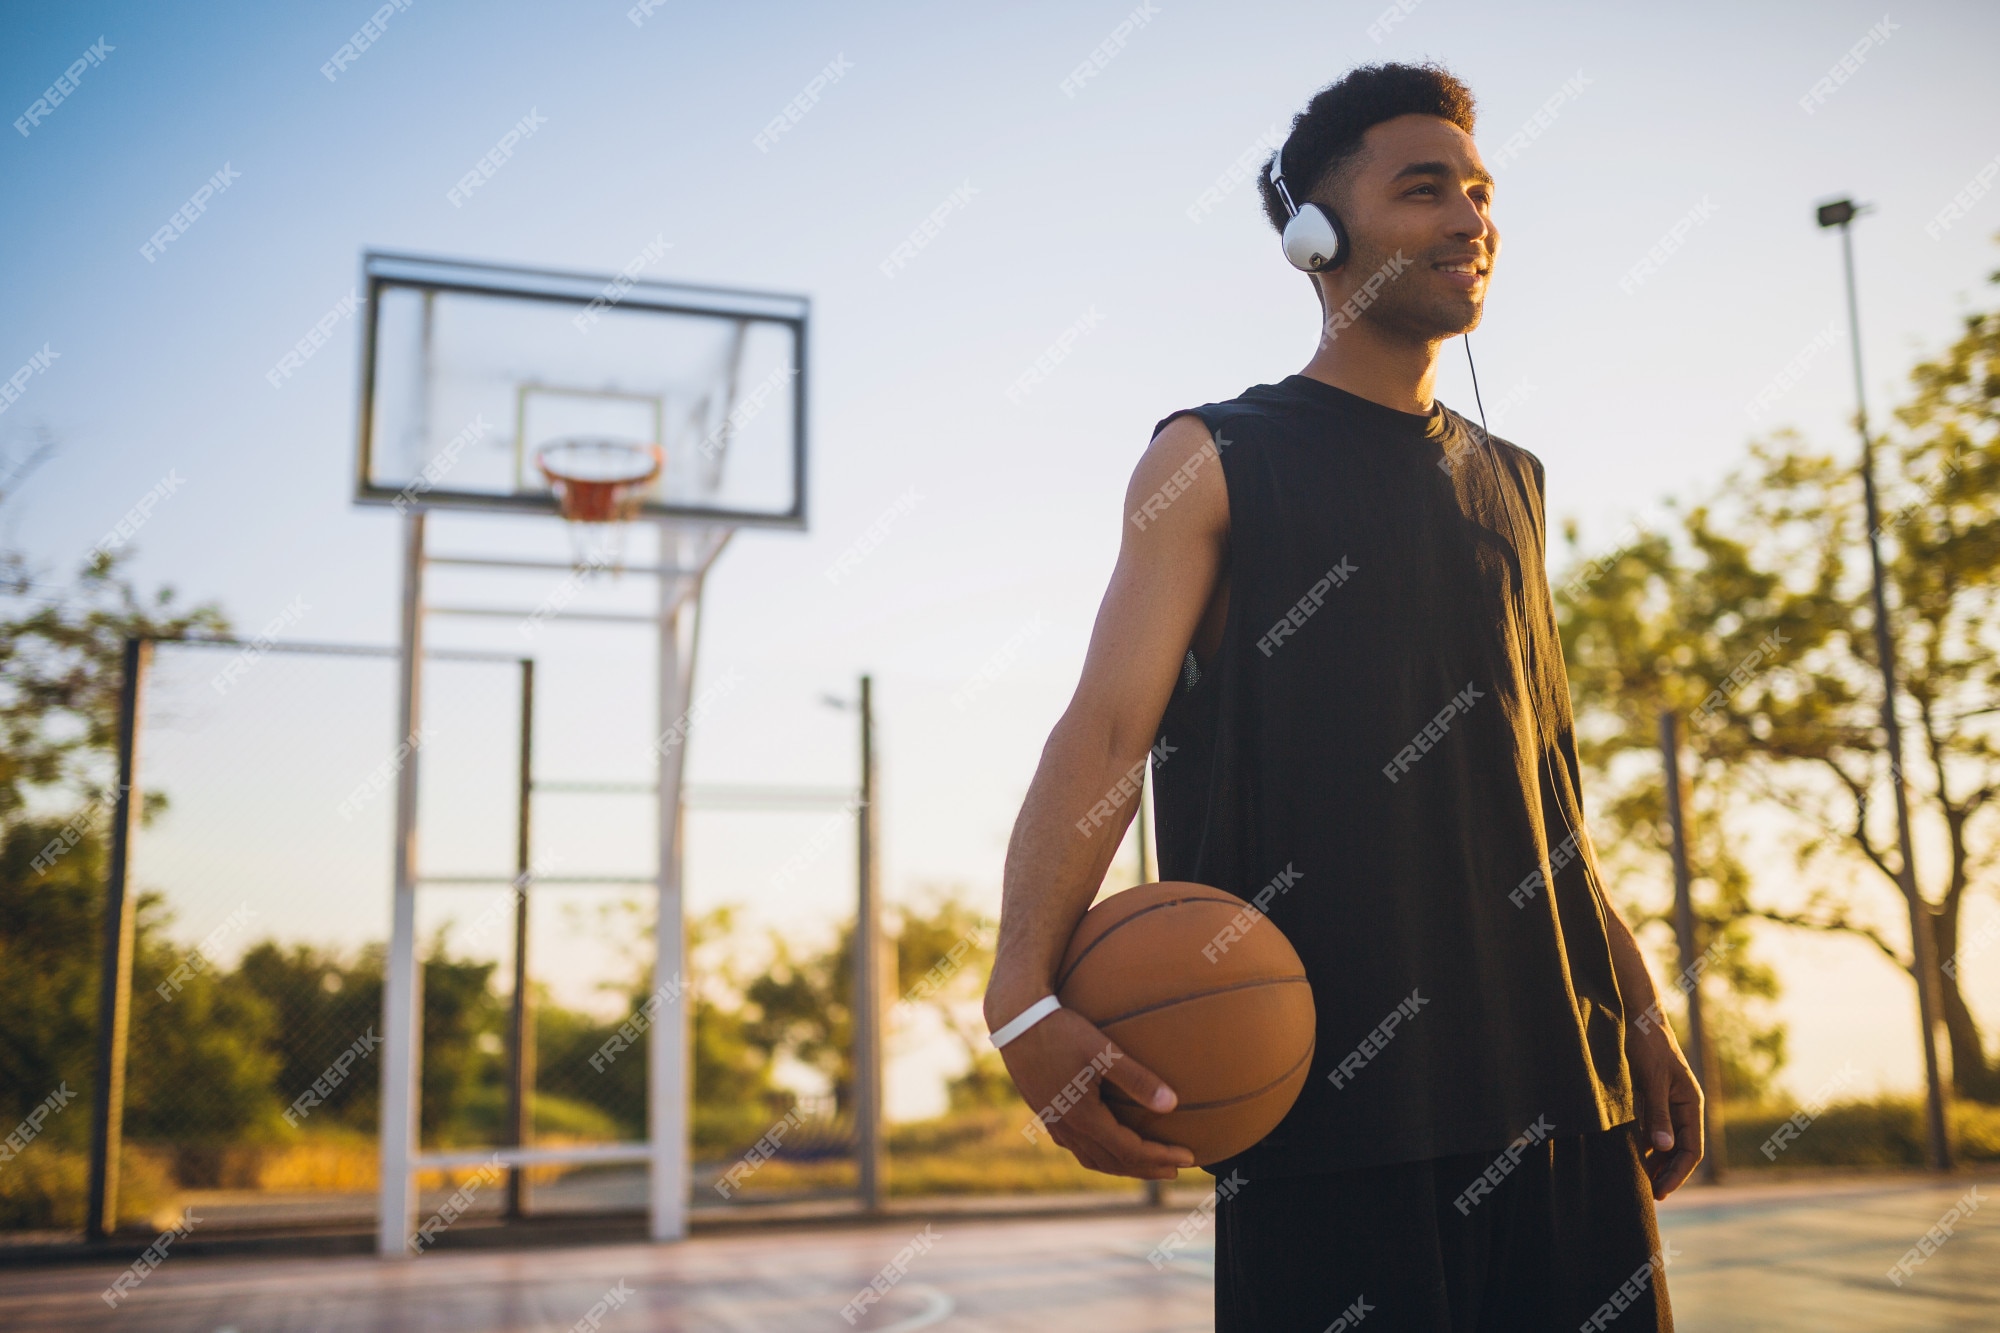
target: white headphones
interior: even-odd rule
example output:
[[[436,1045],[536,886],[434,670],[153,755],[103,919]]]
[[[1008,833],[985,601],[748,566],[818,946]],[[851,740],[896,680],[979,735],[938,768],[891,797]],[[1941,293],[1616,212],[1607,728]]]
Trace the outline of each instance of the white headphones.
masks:
[[[1282,247],[1286,258],[1294,267],[1306,272],[1317,272],[1339,267],[1346,258],[1348,247],[1345,231],[1337,216],[1309,201],[1302,208],[1293,201],[1283,175],[1281,147],[1273,156],[1269,177],[1290,215],[1282,234]]]

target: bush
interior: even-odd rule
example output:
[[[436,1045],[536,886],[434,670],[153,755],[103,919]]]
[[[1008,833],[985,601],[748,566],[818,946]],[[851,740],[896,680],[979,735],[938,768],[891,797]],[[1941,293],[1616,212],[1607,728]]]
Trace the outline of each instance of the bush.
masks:
[[[1924,1104],[1921,1098],[1888,1096],[1873,1099],[1829,1104],[1819,1115],[1801,1120],[1799,1129],[1780,1143],[1772,1139],[1798,1111],[1792,1107],[1731,1107],[1726,1118],[1727,1165],[1734,1168],[1799,1167],[1856,1167],[1895,1168],[1923,1166],[1925,1158]],[[1968,1162],[2000,1161],[2000,1107],[1960,1101],[1949,1106],[1951,1133],[1957,1157]]]

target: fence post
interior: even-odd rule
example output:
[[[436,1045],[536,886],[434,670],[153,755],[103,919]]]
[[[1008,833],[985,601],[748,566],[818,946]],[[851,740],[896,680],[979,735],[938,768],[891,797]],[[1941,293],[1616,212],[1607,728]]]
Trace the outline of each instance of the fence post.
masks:
[[[534,687],[534,659],[519,660],[521,688],[518,772],[513,985],[509,1046],[510,1068],[508,1115],[509,1145],[525,1147],[532,1139],[532,1102],[535,1062],[534,1033],[529,991],[529,895],[531,855]],[[525,1217],[530,1203],[527,1167],[509,1167],[506,1215],[510,1220]]]
[[[144,679],[153,654],[150,639],[126,638],[118,718],[117,783],[103,914],[98,1023],[86,1224],[86,1239],[103,1240],[116,1229],[129,1020],[134,924],[129,889],[132,844],[142,803],[137,785],[137,744]]]

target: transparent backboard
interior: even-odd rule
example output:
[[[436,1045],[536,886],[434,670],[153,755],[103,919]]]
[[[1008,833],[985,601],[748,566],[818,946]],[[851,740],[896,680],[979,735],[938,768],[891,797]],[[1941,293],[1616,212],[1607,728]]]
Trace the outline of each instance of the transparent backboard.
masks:
[[[367,504],[557,513],[557,500],[535,460],[541,449],[568,439],[610,440],[664,448],[664,467],[643,494],[640,514],[795,527],[805,524],[806,297],[663,283],[626,274],[594,276],[372,252],[363,259],[366,288],[356,499]]]

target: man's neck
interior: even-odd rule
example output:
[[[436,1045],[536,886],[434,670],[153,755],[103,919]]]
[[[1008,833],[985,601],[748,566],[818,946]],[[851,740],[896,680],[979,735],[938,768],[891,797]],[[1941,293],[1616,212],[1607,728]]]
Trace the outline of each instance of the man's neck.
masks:
[[[1395,410],[1422,415],[1432,412],[1439,342],[1393,339],[1359,320],[1330,339],[1323,339],[1315,355],[1299,373]]]

